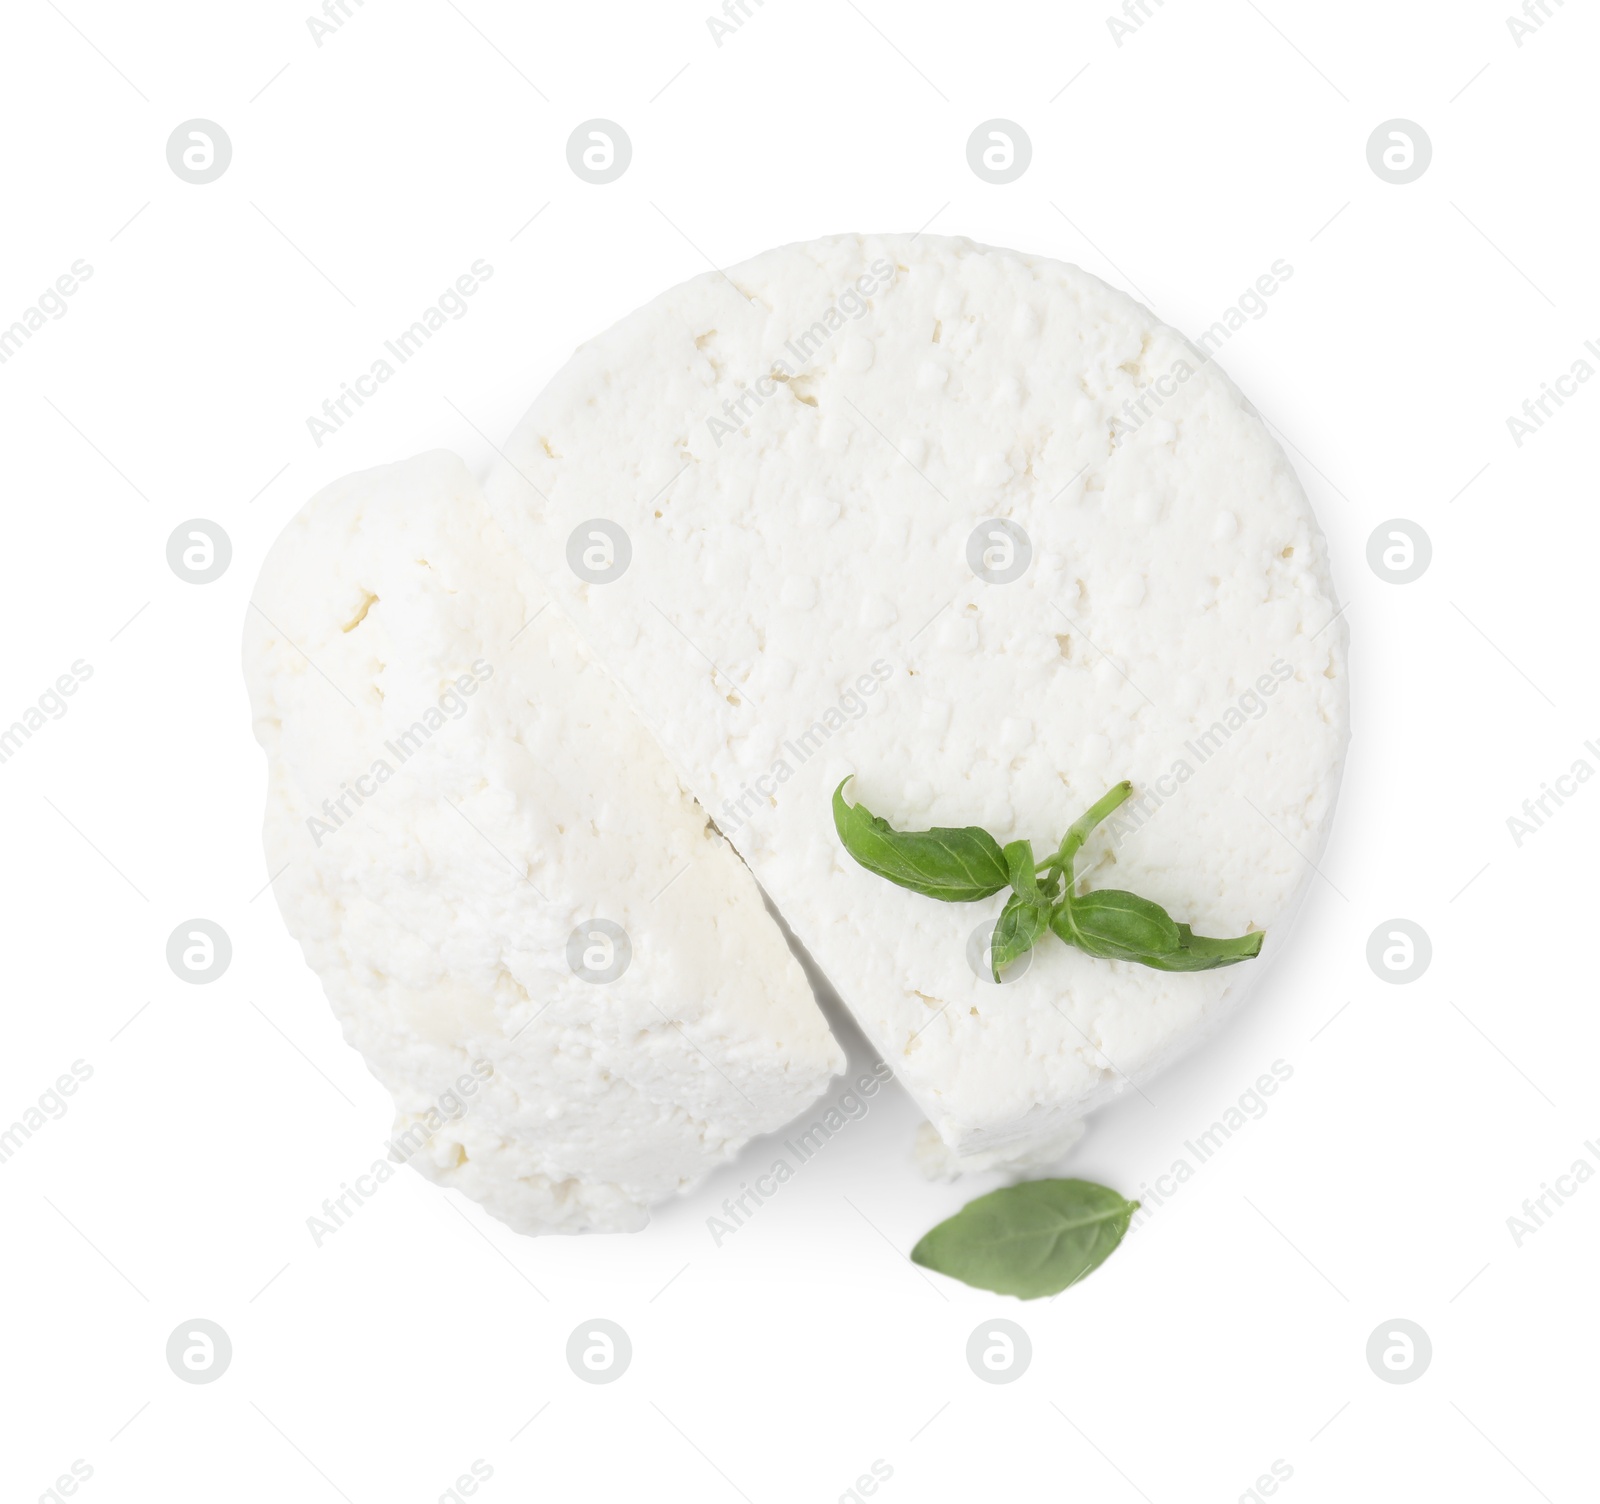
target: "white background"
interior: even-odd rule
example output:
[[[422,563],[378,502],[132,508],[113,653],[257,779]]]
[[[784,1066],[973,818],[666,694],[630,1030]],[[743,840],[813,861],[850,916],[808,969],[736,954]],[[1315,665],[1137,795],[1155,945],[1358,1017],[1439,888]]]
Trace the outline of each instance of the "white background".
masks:
[[[932,6],[907,0],[771,0],[716,47],[701,0],[531,8],[500,0],[371,0],[317,47],[299,6],[13,0],[4,7],[2,324],[82,257],[94,274],[0,371],[5,538],[0,722],[10,723],[78,658],[94,676],[0,771],[6,940],[0,1127],[81,1059],[94,1075],[1,1169],[0,1485],[32,1501],[81,1458],[85,1499],[435,1501],[479,1458],[494,1470],[478,1497],[838,1500],[878,1458],[894,1470],[877,1499],[1239,1500],[1281,1458],[1289,1501],[1593,1499],[1598,1183],[1588,1182],[1518,1247],[1506,1221],[1598,1139],[1593,921],[1600,786],[1586,786],[1518,848],[1505,821],[1596,738],[1593,429],[1600,389],[1585,388],[1519,448],[1505,419],[1600,340],[1593,294],[1596,15],[1570,3],[1517,47],[1499,3],[1170,0],[1117,46],[1099,3]],[[1337,825],[1293,947],[1221,1039],[1095,1121],[1071,1171],[1135,1194],[1277,1059],[1294,1069],[1280,1093],[1089,1280],[1053,1302],[1015,1303],[923,1274],[902,1256],[923,1230],[995,1182],[924,1183],[908,1157],[917,1112],[895,1087],[720,1249],[705,1219],[770,1153],[759,1146],[634,1236],[526,1240],[406,1173],[318,1249],[305,1219],[379,1151],[390,1107],[337,1027],[273,908],[257,834],[265,779],[238,670],[240,628],[260,558],[288,516],[331,477],[442,445],[478,468],[572,346],[676,281],[796,238],[924,227],[1079,262],[1197,335],[1280,257],[1294,273],[1221,357],[1283,438],[1326,528],[1353,638],[1354,738]],[[304,421],[479,257],[495,272],[455,322],[321,448]],[[568,1333],[600,1315],[630,1332],[634,1364],[614,1385],[580,1384],[563,1358]],[[228,930],[235,958],[219,982],[189,987],[165,963],[167,934],[196,914]],[[222,1324],[235,1356],[217,1383],[182,1385],[164,1362],[167,1334],[194,1316]],[[567,168],[568,133],[596,115],[624,125],[635,157],[619,182],[591,187]],[[982,1384],[964,1361],[969,1332],[1000,1315],[1028,1330],[1033,1364],[1014,1384]],[[973,126],[998,115],[1025,126],[1034,161],[1011,186],[981,183],[965,160]],[[1435,958],[1420,981],[1388,986],[1366,964],[1367,936],[1395,915],[1425,927]],[[193,516],[221,524],[235,557],[216,584],[185,584],[165,562],[168,533]],[[1366,139],[1392,116],[1420,122],[1435,147],[1426,175],[1395,187],[1368,169]],[[235,156],[216,183],[194,187],[167,167],[167,136],[193,116],[222,124]],[[1366,564],[1368,535],[1396,516],[1428,531],[1434,562],[1416,584],[1385,584]],[[1413,1384],[1380,1383],[1364,1357],[1369,1333],[1398,1316],[1428,1331],[1433,1363]]]

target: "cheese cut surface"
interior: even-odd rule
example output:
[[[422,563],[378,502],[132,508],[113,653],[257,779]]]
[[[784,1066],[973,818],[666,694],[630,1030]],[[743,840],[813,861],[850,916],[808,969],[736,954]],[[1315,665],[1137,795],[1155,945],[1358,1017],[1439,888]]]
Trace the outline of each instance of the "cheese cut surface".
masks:
[[[1317,523],[1284,453],[1222,370],[1133,300],[1069,265],[949,239],[849,236],[779,249],[673,289],[580,349],[524,416],[487,488],[496,516],[633,699],[667,753],[956,1155],[1030,1154],[1070,1138],[1070,1124],[1205,1037],[1256,983],[1285,934],[1331,823],[1347,735],[1346,640]],[[943,904],[872,877],[841,850],[830,816],[831,790],[853,773],[847,795],[904,829],[975,824],[1050,852],[1068,825],[1116,781],[1133,779],[1137,794],[1078,860],[1087,886],[1132,888],[1207,935],[1268,931],[1262,961],[1180,976],[1088,957],[1046,936],[1022,976],[997,987],[972,968],[973,935],[1004,903]]]
[[[435,453],[347,478],[323,490],[291,522],[267,556],[248,616],[243,654],[257,737],[270,759],[265,846],[279,904],[351,1042],[395,1099],[401,1152],[429,1178],[462,1191],[519,1231],[630,1230],[645,1225],[648,1206],[691,1184],[756,1134],[776,1129],[814,1100],[845,1061],[751,875],[711,827],[619,692],[499,533],[471,476],[453,455]],[[622,926],[632,951],[614,981],[585,980],[573,968],[615,968],[622,948],[590,927],[597,918]]]

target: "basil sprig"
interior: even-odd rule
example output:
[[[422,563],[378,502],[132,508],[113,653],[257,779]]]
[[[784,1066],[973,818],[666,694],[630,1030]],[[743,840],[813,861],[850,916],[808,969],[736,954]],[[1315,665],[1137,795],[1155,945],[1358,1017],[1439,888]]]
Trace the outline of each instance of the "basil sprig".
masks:
[[[840,841],[855,860],[873,873],[910,890],[947,902],[974,902],[1012,888],[991,938],[990,966],[996,983],[1003,969],[1026,953],[1048,930],[1092,957],[1135,963],[1170,972],[1202,971],[1238,963],[1260,954],[1264,931],[1225,940],[1201,936],[1151,901],[1120,889],[1075,893],[1075,858],[1095,828],[1132,795],[1131,781],[1117,784],[1068,829],[1053,857],[1036,865],[1031,841],[1017,840],[1003,847],[982,828],[936,828],[921,832],[900,832],[859,804],[847,805],[842,793],[847,777],[833,793],[833,814]]]
[[[913,1262],[978,1288],[1029,1299],[1053,1295],[1088,1276],[1118,1247],[1139,1204],[1102,1185],[1075,1179],[1048,1179],[1017,1184],[979,1197],[926,1234],[910,1253]]]

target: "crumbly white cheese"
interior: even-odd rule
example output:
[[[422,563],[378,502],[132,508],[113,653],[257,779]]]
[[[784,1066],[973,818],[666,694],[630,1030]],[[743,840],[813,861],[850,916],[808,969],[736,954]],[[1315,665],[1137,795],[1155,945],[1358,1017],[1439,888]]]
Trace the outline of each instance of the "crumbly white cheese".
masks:
[[[257,736],[270,758],[265,844],[279,905],[352,1043],[396,1100],[396,1132],[424,1175],[462,1191],[521,1232],[623,1230],[644,1226],[647,1206],[691,1184],[754,1135],[777,1128],[815,1099],[845,1062],[751,876],[689,796],[615,686],[513,555],[461,461],[435,453],[335,482],[300,511],[268,553],[248,616],[243,653]],[[572,969],[569,937],[598,918],[621,925],[632,948],[626,969],[612,981],[586,981]],[[578,964],[598,970],[620,953],[603,935],[578,941]],[[493,1074],[469,1099],[452,1089],[482,1061]]]
[[[579,350],[527,412],[487,490],[497,517],[640,708],[665,750],[956,1154],[1027,1154],[1060,1141],[1082,1114],[1153,1072],[1213,1029],[1263,975],[1267,961],[1179,976],[1088,957],[1046,936],[1022,978],[995,987],[969,965],[971,935],[1005,900],[950,906],[893,886],[859,868],[838,845],[828,803],[835,784],[901,828],[972,824],[1052,850],[1068,824],[1119,779],[1133,779],[1140,802],[1092,840],[1078,867],[1089,886],[1132,888],[1207,935],[1268,931],[1264,959],[1278,948],[1329,829],[1347,736],[1346,643],[1315,518],[1280,446],[1222,371],[1133,300],[1071,266],[949,239],[851,236],[783,248],[673,289]],[[568,566],[569,540],[593,539],[595,518],[621,526],[633,553],[621,577],[594,584]],[[996,519],[1026,534],[1027,565],[1007,582],[1008,545]]]

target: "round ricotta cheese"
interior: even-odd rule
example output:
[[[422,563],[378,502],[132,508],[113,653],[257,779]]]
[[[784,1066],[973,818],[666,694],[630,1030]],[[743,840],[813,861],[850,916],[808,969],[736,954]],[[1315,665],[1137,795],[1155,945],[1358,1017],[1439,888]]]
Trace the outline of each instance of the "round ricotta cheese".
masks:
[[[1294,471],[1260,417],[1213,361],[1132,299],[1069,264],[927,236],[845,236],[782,248],[670,290],[580,349],[527,411],[487,488],[494,514],[646,720],[671,763],[733,844],[956,1156],[1025,1155],[1066,1139],[1085,1112],[1141,1081],[1212,1031],[1266,973],[1329,832],[1347,737],[1346,637],[1319,528]],[[1023,974],[998,986],[970,962],[1005,898],[948,905],[893,886],[857,866],[839,845],[829,809],[833,787],[853,774],[847,795],[903,829],[979,824],[1003,842],[1027,836],[1042,859],[1089,804],[1126,777],[1136,798],[1094,836],[1078,864],[1088,886],[1131,888],[1207,935],[1267,931],[1262,959],[1207,973],[1174,974],[1092,958],[1045,936]]]

